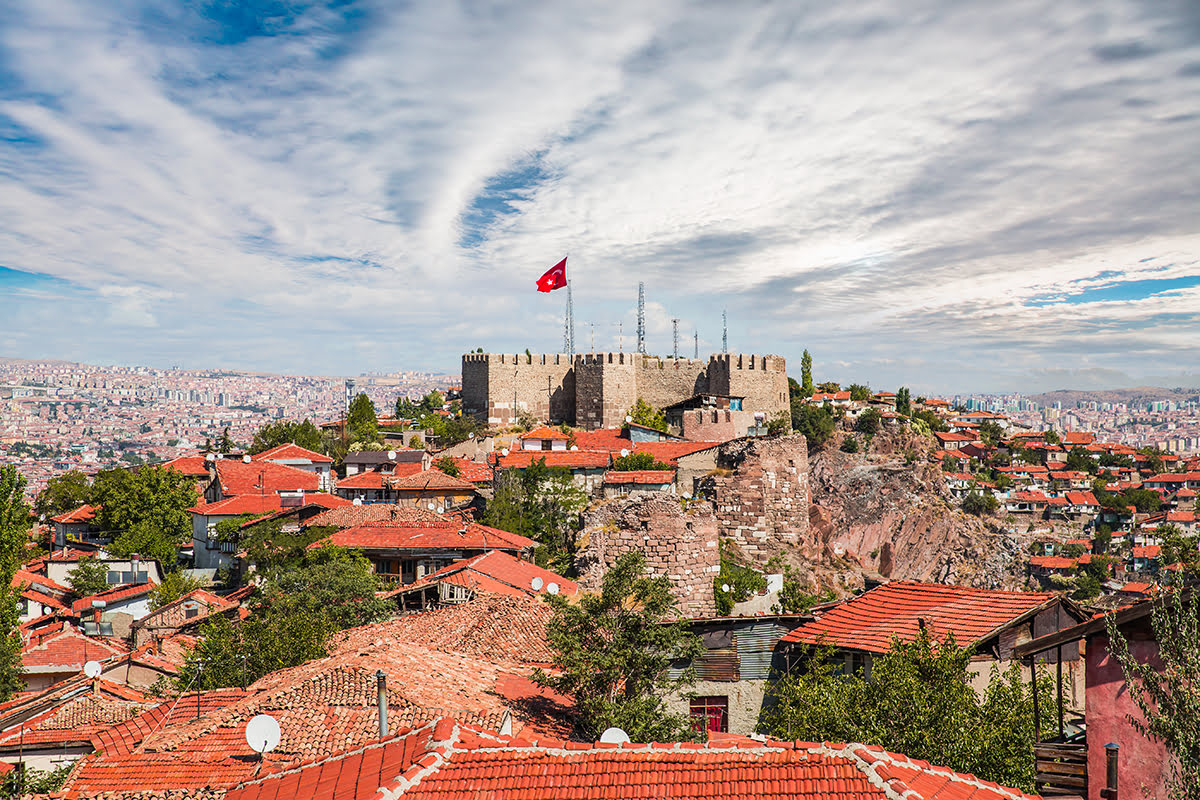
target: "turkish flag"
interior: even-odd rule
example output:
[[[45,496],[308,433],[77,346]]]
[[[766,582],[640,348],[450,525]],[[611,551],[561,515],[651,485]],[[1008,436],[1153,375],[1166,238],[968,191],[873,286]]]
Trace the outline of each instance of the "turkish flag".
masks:
[[[537,288],[539,292],[549,292],[567,285],[566,266],[567,258],[564,258],[541,276],[537,281]]]

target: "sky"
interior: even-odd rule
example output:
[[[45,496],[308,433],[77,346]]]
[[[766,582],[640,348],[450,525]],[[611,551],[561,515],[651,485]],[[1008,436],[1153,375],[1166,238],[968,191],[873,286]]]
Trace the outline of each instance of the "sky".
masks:
[[[1194,0],[892,0],[885,2],[396,2],[188,2],[0,0],[0,356],[333,375],[415,368],[456,373],[462,351],[561,351],[565,292],[536,293],[536,277],[566,255],[575,309],[577,350],[635,349],[637,286],[645,282],[648,351],[672,354],[672,319],[679,319],[681,356],[720,351],[724,310],[730,351],[782,354],[798,374],[801,351],[811,350],[817,379],[943,392],[1200,384],[1200,8]]]

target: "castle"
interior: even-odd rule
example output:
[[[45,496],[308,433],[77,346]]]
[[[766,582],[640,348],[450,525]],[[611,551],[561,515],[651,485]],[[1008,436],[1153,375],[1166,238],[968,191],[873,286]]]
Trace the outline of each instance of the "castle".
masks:
[[[658,409],[704,394],[741,398],[743,411],[765,413],[767,417],[790,408],[785,358],[776,355],[714,354],[706,360],[664,358],[635,353],[606,353],[578,354],[498,354],[466,353],[462,359],[462,399],[464,411],[489,424],[512,424],[524,412],[551,423],[566,423],[589,429],[621,426],[629,409],[641,398]]]

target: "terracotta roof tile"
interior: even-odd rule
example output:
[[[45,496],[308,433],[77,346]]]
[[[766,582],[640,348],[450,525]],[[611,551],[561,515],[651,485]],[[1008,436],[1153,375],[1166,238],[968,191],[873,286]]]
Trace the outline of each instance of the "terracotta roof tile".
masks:
[[[483,591],[523,597],[532,597],[540,594],[545,589],[533,590],[532,583],[535,578],[540,580],[542,588],[554,582],[562,594],[572,596],[578,592],[578,584],[557,574],[503,551],[494,550],[480,555],[458,561],[426,576],[422,580],[389,593],[394,595],[442,581]]]
[[[435,521],[378,520],[366,522],[335,533],[309,546],[315,548],[327,543],[339,546],[369,550],[378,549],[394,550],[411,549],[495,549],[520,550],[536,546],[536,542],[513,533],[475,523],[464,523],[452,518],[441,517]]]
[[[381,521],[394,519],[420,521],[437,521],[445,518],[427,509],[379,503],[377,504],[352,505],[333,509],[310,518],[306,524],[310,527],[329,527],[350,528],[368,521]]]
[[[51,521],[63,524],[82,523],[92,521],[98,508],[89,504],[85,504],[73,510],[58,515],[51,518]]]
[[[308,492],[316,492],[319,487],[319,477],[316,473],[268,461],[259,461],[248,463],[232,459],[219,459],[213,462],[222,493],[226,495],[251,495],[277,493],[281,491],[291,491],[304,490]]]
[[[675,474],[673,470],[634,470],[628,471],[608,470],[604,476],[604,484],[651,484],[656,485],[673,483],[675,479]]]
[[[250,456],[253,461],[276,461],[281,460],[308,461],[314,463],[333,463],[333,459],[325,455],[299,446],[293,443],[285,443],[265,451]]]
[[[454,490],[462,492],[474,492],[476,487],[465,480],[448,475],[440,470],[431,468],[431,469],[404,476],[389,476],[384,478],[385,485],[390,488],[400,490]]]
[[[959,646],[968,646],[1026,613],[1057,599],[1054,593],[1006,592],[936,584],[892,582],[871,590],[858,597],[832,607],[814,621],[803,625],[782,637],[781,641],[828,645],[877,653],[889,651],[893,634],[903,641],[911,641],[917,635],[922,619],[933,637],[940,640],[952,631]]]

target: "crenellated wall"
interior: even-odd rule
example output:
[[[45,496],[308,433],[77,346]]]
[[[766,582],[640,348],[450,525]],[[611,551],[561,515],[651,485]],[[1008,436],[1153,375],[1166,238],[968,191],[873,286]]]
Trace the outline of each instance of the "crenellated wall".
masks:
[[[621,426],[630,407],[640,398],[658,409],[703,393],[745,397],[744,410],[765,412],[769,416],[788,409],[786,362],[782,357],[741,354],[718,354],[706,359],[671,359],[632,353],[578,353],[573,360],[565,354],[465,354],[462,361],[463,409],[490,424],[511,425],[525,411],[549,423],[565,422],[590,429]]]

